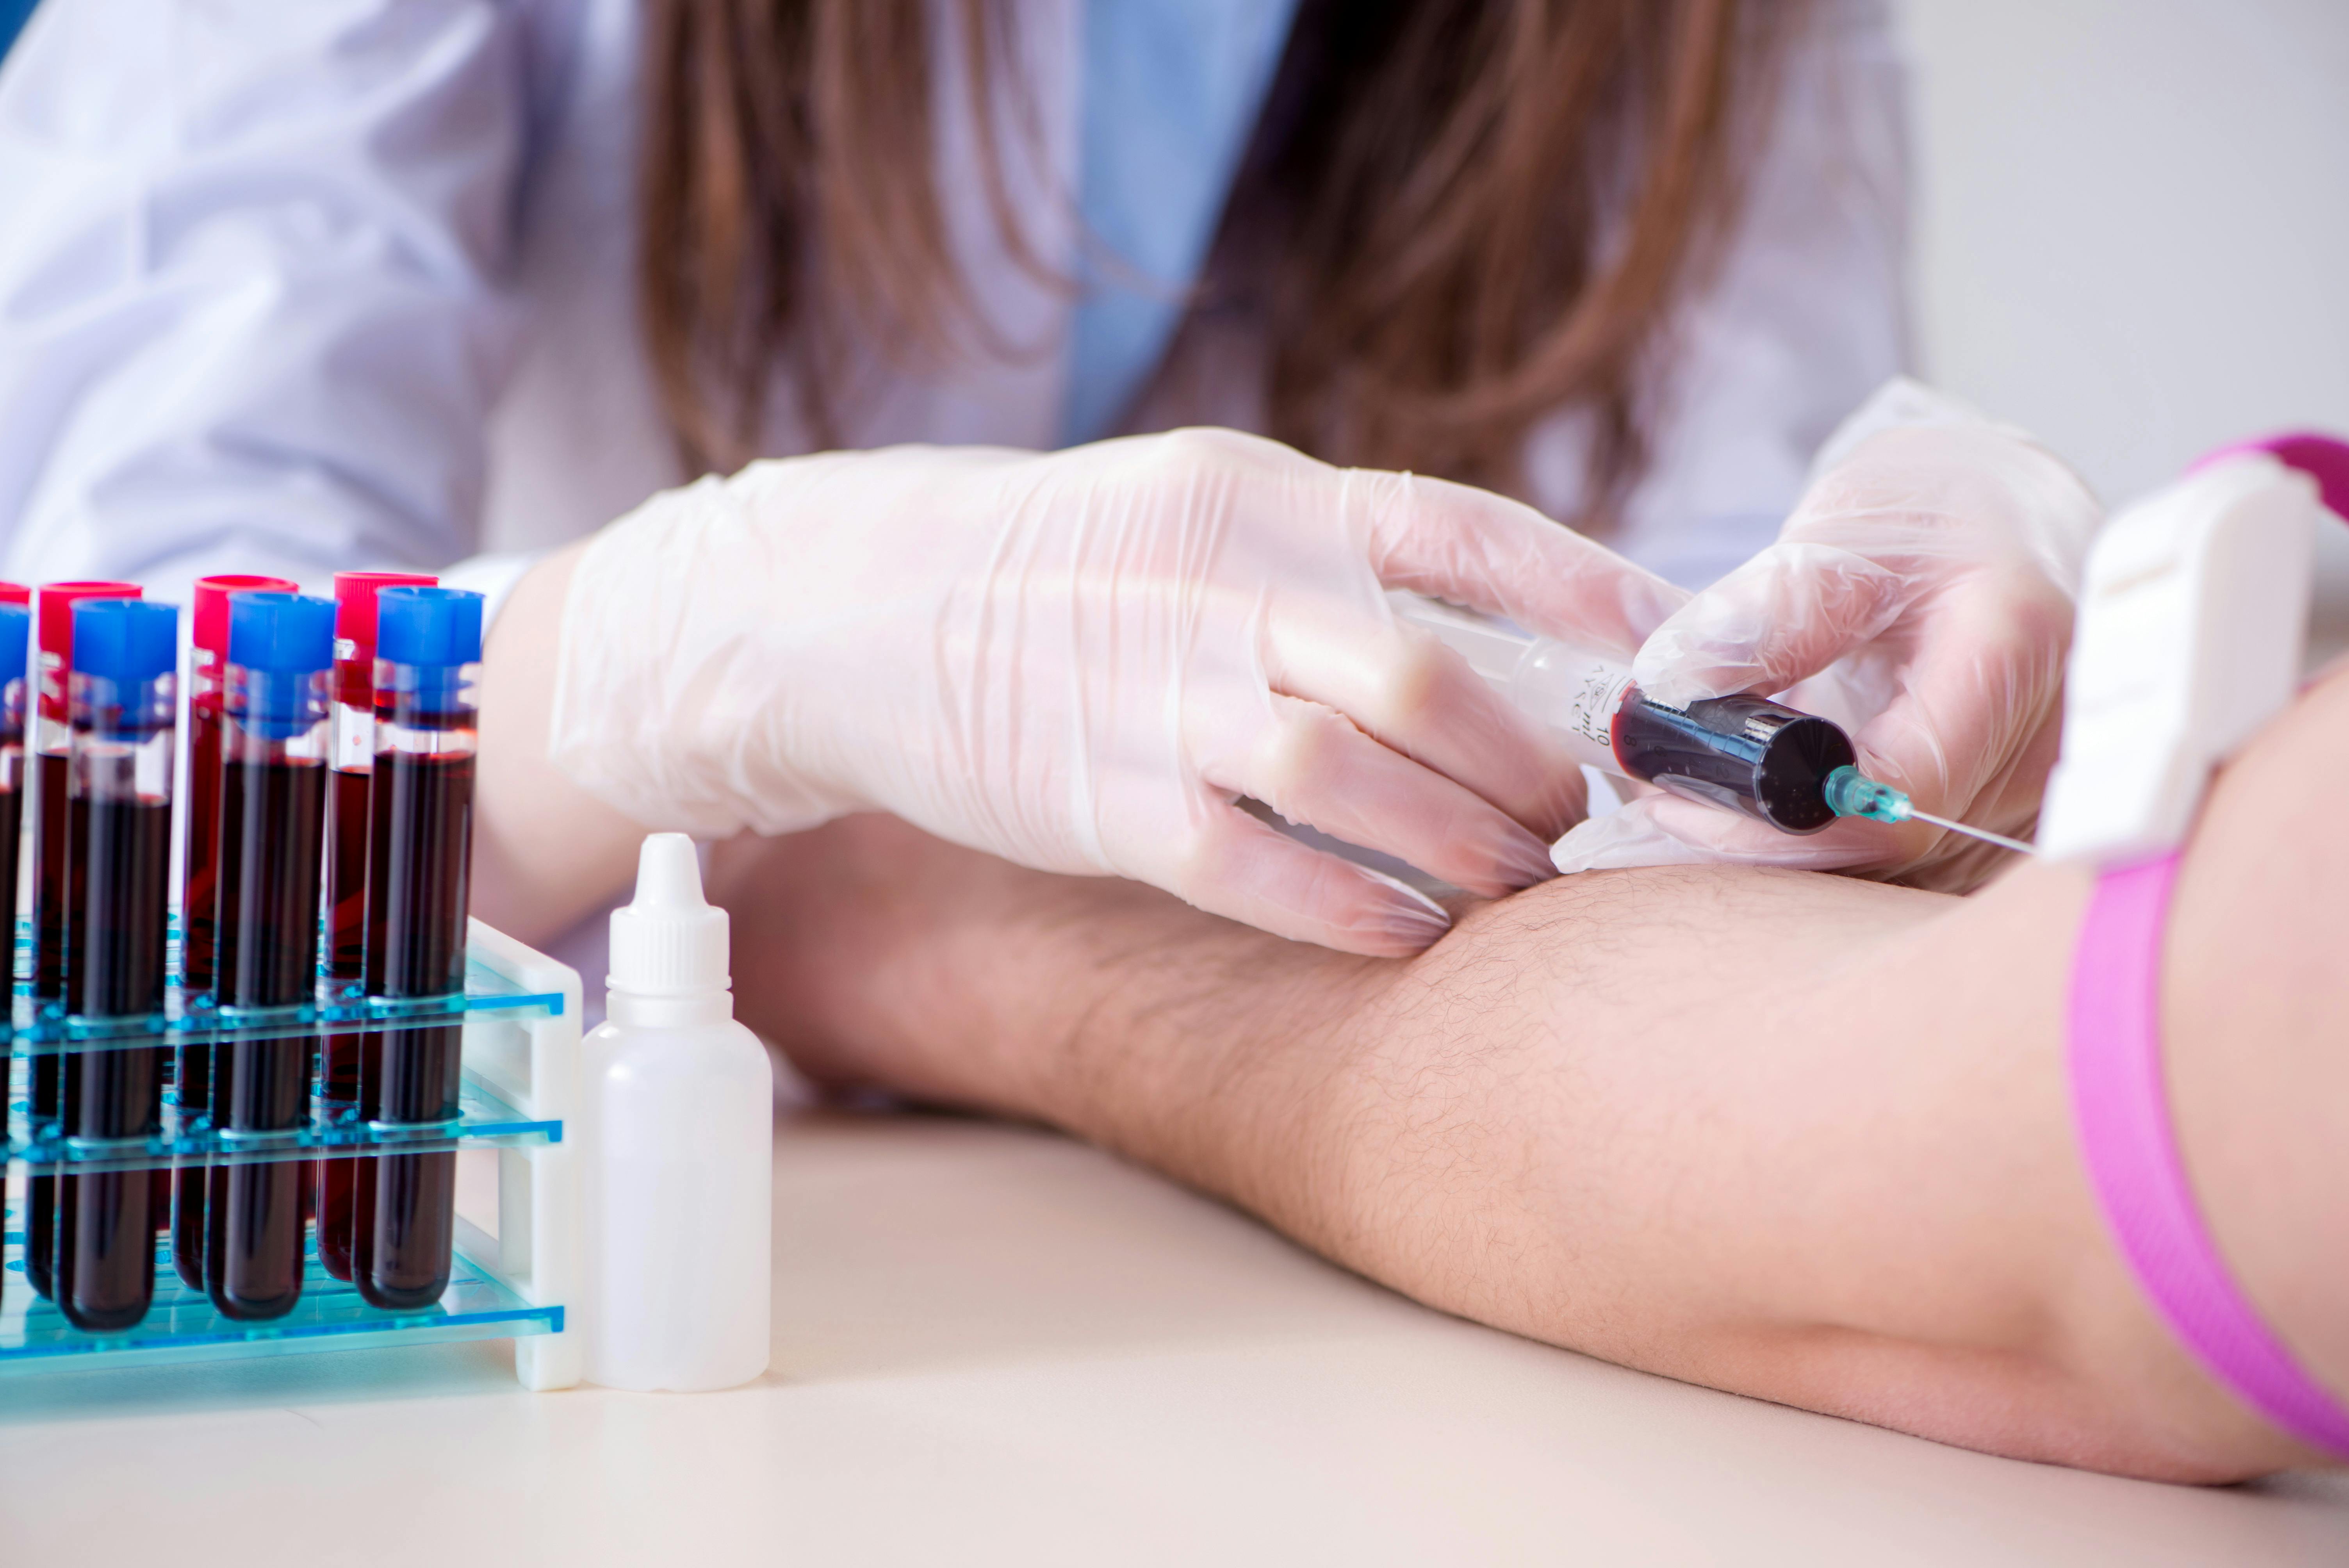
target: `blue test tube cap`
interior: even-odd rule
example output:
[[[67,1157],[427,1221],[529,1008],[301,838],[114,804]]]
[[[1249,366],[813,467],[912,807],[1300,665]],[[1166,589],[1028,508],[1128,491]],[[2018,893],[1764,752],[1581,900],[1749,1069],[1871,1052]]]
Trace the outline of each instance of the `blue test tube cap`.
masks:
[[[326,670],[334,665],[335,602],[287,593],[258,590],[236,593],[231,596],[228,663],[249,669],[290,675]]]
[[[72,668],[77,673],[107,679],[126,690],[175,673],[178,662],[178,611],[173,605],[140,600],[93,599],[78,602],[73,608]]]
[[[29,604],[0,603],[0,686],[25,677],[28,665],[32,617]]]
[[[333,666],[336,605],[333,601],[275,591],[248,590],[230,595],[227,664],[244,672],[240,685],[231,686],[232,712],[251,730],[273,739],[292,739],[326,717],[326,687],[319,676]]]
[[[377,657],[391,664],[442,667],[478,663],[481,655],[483,596],[478,593],[447,588],[403,585],[380,589],[377,594]]]

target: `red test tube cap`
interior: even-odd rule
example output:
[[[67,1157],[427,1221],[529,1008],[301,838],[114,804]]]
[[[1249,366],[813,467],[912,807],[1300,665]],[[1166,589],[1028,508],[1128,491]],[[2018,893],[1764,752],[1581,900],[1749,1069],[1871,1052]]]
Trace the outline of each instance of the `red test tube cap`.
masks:
[[[337,659],[372,659],[377,638],[377,591],[392,586],[438,586],[437,575],[372,572],[345,572],[335,574],[334,595],[336,605],[335,634],[338,644],[350,644],[349,651],[337,648]]]
[[[40,585],[35,602],[36,645],[42,656],[36,666],[40,717],[62,725],[67,718],[66,672],[70,666],[74,604],[91,599],[140,599],[144,592],[139,584],[110,581],[68,581]]]
[[[72,606],[78,602],[88,599],[143,597],[143,589],[135,583],[108,581],[71,581],[42,584],[38,591],[36,608],[37,644],[42,652],[69,655],[72,639]]]
[[[31,599],[31,590],[26,586],[12,583],[0,582],[0,604],[12,604],[29,605]]]
[[[264,575],[222,574],[201,578],[194,583],[191,619],[191,645],[196,650],[218,655],[216,662],[224,661],[228,645],[230,625],[230,599],[233,594],[246,592],[299,593],[298,585],[284,579]]]

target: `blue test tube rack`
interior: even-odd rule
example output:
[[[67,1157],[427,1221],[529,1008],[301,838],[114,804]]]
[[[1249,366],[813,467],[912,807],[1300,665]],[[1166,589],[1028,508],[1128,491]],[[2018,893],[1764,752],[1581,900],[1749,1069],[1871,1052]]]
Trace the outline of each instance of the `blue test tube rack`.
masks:
[[[5,1130],[8,1198],[0,1257],[0,1380],[13,1375],[481,1339],[515,1339],[517,1377],[529,1389],[566,1388],[580,1380],[582,1351],[563,1304],[576,1299],[580,1276],[575,1140],[564,1137],[577,1103],[581,992],[577,973],[474,920],[469,924],[467,990],[462,996],[398,1006],[344,996],[233,1021],[173,989],[162,1015],[100,1030],[38,1016],[20,982],[4,1047],[14,1060]],[[383,1312],[308,1258],[302,1302],[290,1315],[257,1324],[229,1319],[179,1281],[167,1255],[159,1255],[154,1304],[140,1325],[119,1334],[83,1333],[33,1291],[24,1274],[23,1179],[37,1169],[46,1174],[449,1150],[495,1150],[499,1167],[497,1230],[492,1233],[460,1214],[453,1280],[439,1304],[416,1313]],[[168,1093],[162,1131],[151,1140],[83,1145],[34,1123],[26,1096],[35,1057],[94,1050],[213,1045],[324,1031],[391,1031],[460,1021],[464,1037],[460,1118],[428,1128],[383,1129],[320,1109],[292,1134],[232,1140],[199,1116],[183,1119]],[[30,934],[19,923],[20,962]]]

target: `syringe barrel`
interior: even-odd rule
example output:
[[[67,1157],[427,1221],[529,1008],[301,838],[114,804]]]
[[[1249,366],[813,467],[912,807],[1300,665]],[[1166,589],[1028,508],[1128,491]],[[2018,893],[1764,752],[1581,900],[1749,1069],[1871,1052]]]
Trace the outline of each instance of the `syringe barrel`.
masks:
[[[1815,833],[1837,819],[1826,799],[1825,781],[1836,769],[1857,761],[1849,738],[1834,723],[1756,696],[1740,695],[1695,702],[1681,710],[1645,698],[1626,665],[1556,640],[1533,635],[1490,618],[1399,592],[1389,596],[1399,616],[1458,651],[1490,686],[1551,727],[1578,762],[1763,820],[1785,832]]]
[[[1389,602],[1401,621],[1431,634],[1466,662],[1475,673],[1522,710],[1541,718],[1559,734],[1576,761],[1610,774],[1625,776],[1610,740],[1614,717],[1632,687],[1630,669],[1620,663],[1556,640],[1534,636],[1505,622],[1401,591],[1389,593]]]
[[[1855,749],[1843,731],[1830,721],[1756,696],[1739,695],[1692,702],[1686,709],[1670,707],[1641,696],[1635,686],[1614,719],[1613,747],[1628,776],[1649,780],[1671,792],[1746,814],[1792,835],[1817,832],[1837,819],[1826,798],[1826,780],[1836,769],[1856,762]]]

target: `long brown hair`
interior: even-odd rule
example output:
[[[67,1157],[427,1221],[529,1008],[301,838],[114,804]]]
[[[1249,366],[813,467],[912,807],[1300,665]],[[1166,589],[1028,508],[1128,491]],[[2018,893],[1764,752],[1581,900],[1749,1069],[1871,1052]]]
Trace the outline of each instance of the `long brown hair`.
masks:
[[[1658,377],[1657,335],[1727,231],[1794,0],[1306,0],[1226,219],[1253,213],[1266,232],[1254,277],[1207,282],[1257,297],[1268,346],[1265,403],[1270,433],[1319,456],[1518,489],[1518,455],[1532,423],[1560,408],[1588,416],[1587,523],[1604,520],[1645,464],[1643,423]],[[934,43],[926,0],[647,0],[647,119],[639,187],[639,309],[664,407],[688,467],[730,468],[754,455],[778,374],[820,445],[838,441],[837,386],[859,338],[901,364],[961,352],[983,330],[953,261],[932,168]],[[1017,0],[957,0],[962,59],[978,103],[1011,49]],[[1016,256],[1026,257],[999,178],[988,193]],[[983,146],[983,166],[999,171],[999,148]]]

